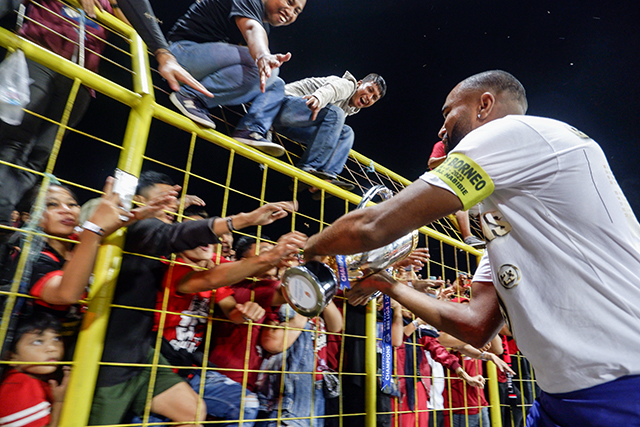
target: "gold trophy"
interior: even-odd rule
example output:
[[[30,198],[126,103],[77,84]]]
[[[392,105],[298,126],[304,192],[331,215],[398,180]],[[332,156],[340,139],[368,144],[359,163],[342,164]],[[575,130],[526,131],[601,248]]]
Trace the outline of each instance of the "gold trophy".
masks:
[[[284,297],[292,308],[297,312],[308,317],[313,317],[319,315],[336,294],[339,284],[343,287],[381,271],[410,255],[417,246],[419,233],[414,231],[383,247],[369,251],[351,255],[330,257],[327,264],[316,261],[310,261],[302,265],[290,268],[285,271],[282,280]],[[389,189],[382,185],[377,185],[367,191],[356,209],[364,208],[377,194],[384,200],[390,199],[394,195]]]

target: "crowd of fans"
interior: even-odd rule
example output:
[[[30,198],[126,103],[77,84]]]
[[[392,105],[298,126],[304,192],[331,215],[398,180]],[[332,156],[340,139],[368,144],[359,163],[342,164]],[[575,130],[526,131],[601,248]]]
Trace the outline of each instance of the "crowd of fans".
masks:
[[[221,218],[209,218],[198,196],[184,199],[196,203],[186,208],[181,222],[176,222],[178,189],[167,175],[149,170],[141,175],[135,199],[141,204],[123,217],[118,195],[112,192],[113,178],[106,181],[104,196],[81,207],[70,189],[55,182],[50,185],[39,222],[47,237],[33,240],[38,249],[23,275],[20,291],[35,298],[17,298],[18,322],[12,324],[5,348],[6,361],[0,395],[4,404],[0,418],[6,426],[15,414],[38,407],[38,425],[57,423],[70,369],[61,362],[71,360],[83,315],[93,266],[101,240],[122,226],[128,226],[128,238],[116,291],[90,421],[91,425],[142,422],[151,369],[136,366],[151,363],[157,333],[162,334],[161,356],[156,374],[150,422],[191,422],[212,419],[251,423],[310,425],[338,423],[339,395],[343,395],[343,415],[364,413],[364,311],[338,296],[318,317],[309,319],[297,313],[284,302],[279,278],[284,269],[296,264],[307,237],[299,232],[287,233],[276,240],[233,234],[250,225],[267,225],[297,208],[289,202],[267,204],[254,211]],[[514,372],[499,356],[504,352],[499,336],[485,349],[475,349],[433,329],[394,301],[392,339],[396,355],[393,390],[379,390],[379,421],[385,425],[415,425],[415,416],[423,426],[431,417],[452,426],[484,416],[480,425],[487,423],[482,360],[492,360],[506,376]],[[419,249],[395,267],[397,276],[408,285],[437,297],[463,303],[468,295],[468,279],[462,274],[449,286],[442,280],[424,280],[417,273],[430,258],[426,249]],[[10,284],[21,252],[20,240],[14,240],[4,264],[5,284]],[[520,402],[512,402],[513,414],[522,418]],[[450,371],[434,375],[440,362]],[[364,417],[352,416],[350,421],[364,425]],[[158,258],[139,258],[138,253]],[[444,381],[447,389],[435,386]],[[430,407],[429,401],[442,402]],[[81,224],[79,217],[90,218]]]

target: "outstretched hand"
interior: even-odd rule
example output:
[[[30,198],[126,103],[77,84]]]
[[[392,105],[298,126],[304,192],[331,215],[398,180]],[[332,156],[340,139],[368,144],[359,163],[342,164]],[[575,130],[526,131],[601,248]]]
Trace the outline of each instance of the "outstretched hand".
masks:
[[[276,246],[264,253],[270,261],[270,264],[277,266],[279,268],[291,266],[291,261],[295,261],[295,256],[300,253],[300,252],[307,240],[307,236],[300,232],[294,231],[281,236],[278,240]]]
[[[249,224],[258,226],[268,225],[279,219],[285,218],[289,212],[293,212],[297,210],[298,206],[297,202],[290,201],[286,202],[279,202],[266,204],[251,212],[247,213],[247,220]]]
[[[125,225],[130,225],[137,220],[141,220],[156,217],[159,212],[164,210],[168,210],[169,206],[177,204],[177,196],[181,188],[179,185],[174,185],[172,189],[166,192],[162,192],[155,197],[151,199],[144,205],[131,210],[132,218]]]
[[[349,303],[353,305],[365,305],[373,294],[378,291],[385,291],[398,283],[385,271],[382,272],[372,275],[354,284],[346,295]]]
[[[424,265],[430,258],[429,249],[425,247],[426,248],[419,248],[415,249],[412,253],[402,260],[394,264],[394,267],[399,268],[410,266],[417,267],[421,269]]]
[[[256,64],[259,70],[260,80],[260,89],[264,94],[266,86],[266,82],[271,75],[272,70],[281,66],[285,62],[289,61],[292,55],[289,52],[285,54],[266,54],[260,57],[256,60]]]
[[[236,304],[236,309],[241,313],[243,317],[246,321],[250,321],[257,322],[263,318],[266,312],[264,308],[255,302],[249,301],[242,304]]]
[[[158,71],[167,82],[173,91],[180,91],[180,86],[179,82],[183,83],[187,85],[209,97],[213,97],[213,94],[206,89],[203,85],[194,78],[181,66],[179,64],[174,56],[165,49],[159,49],[155,54],[158,65]]]

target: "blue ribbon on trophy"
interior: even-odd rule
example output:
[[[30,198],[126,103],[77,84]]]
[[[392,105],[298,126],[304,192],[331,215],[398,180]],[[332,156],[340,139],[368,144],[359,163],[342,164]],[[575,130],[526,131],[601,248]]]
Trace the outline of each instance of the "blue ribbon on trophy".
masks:
[[[342,290],[346,289],[351,289],[349,280],[348,269],[346,261],[346,257],[343,255],[335,255],[338,270],[338,274],[339,288]]]
[[[390,297],[387,295],[383,295],[383,321],[382,344],[382,355],[381,378],[381,382],[382,390],[386,392],[390,392],[392,385],[392,372],[393,356],[391,340],[391,308]]]

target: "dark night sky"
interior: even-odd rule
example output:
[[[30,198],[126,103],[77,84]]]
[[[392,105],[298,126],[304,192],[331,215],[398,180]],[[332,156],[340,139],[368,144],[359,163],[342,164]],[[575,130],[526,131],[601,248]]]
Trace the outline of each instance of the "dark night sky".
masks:
[[[271,52],[292,52],[292,60],[281,68],[280,76],[287,82],[311,76],[342,75],[346,69],[359,78],[370,72],[379,72],[388,83],[388,93],[379,103],[346,120],[356,132],[356,150],[413,181],[422,173],[442,123],[441,108],[446,95],[459,81],[477,72],[499,68],[513,73],[524,85],[528,92],[529,114],[555,118],[569,123],[591,136],[602,146],[619,181],[637,216],[640,212],[640,187],[637,162],[640,153],[637,117],[640,113],[639,56],[640,48],[640,9],[635,2],[563,1],[512,2],[508,1],[466,2],[407,0],[386,1],[380,0],[310,0],[299,19],[289,27],[271,29]],[[166,31],[188,6],[190,1],[154,0],[152,4]],[[105,114],[104,100],[95,100],[88,115]],[[169,105],[165,97],[159,96],[159,102]],[[160,139],[154,145],[164,144]]]
[[[271,29],[271,52],[292,52],[292,60],[282,67],[280,76],[287,82],[310,76],[341,75],[347,69],[359,79],[371,71],[381,73],[388,83],[388,94],[377,104],[348,119],[356,134],[355,149],[413,181],[426,167],[426,162],[442,122],[440,110],[445,97],[457,82],[474,73],[497,68],[511,72],[525,85],[529,100],[529,114],[555,118],[572,124],[595,139],[603,148],[620,183],[637,215],[640,211],[640,184],[638,176],[640,93],[638,78],[640,74],[640,32],[638,28],[640,9],[635,2],[559,1],[515,2],[511,1],[465,2],[410,0],[385,1],[381,0],[308,0],[307,6],[298,20],[291,26]],[[155,1],[153,6],[166,27],[182,12],[175,3]]]

